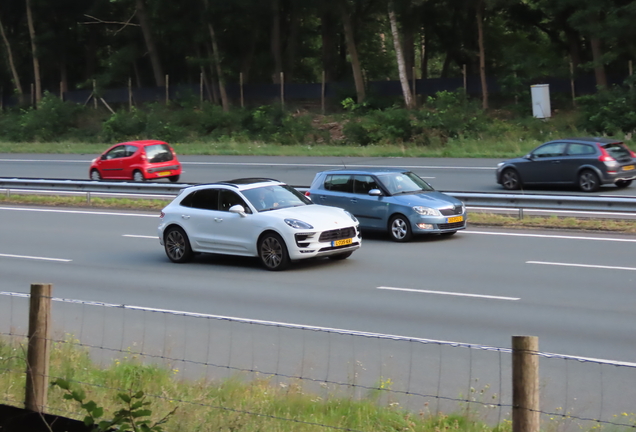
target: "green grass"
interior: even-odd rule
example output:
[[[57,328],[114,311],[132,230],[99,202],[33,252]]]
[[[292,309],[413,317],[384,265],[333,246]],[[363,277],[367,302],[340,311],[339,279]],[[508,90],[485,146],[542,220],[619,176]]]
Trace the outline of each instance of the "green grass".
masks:
[[[448,414],[432,415],[424,409],[420,412],[406,411],[397,404],[380,404],[374,394],[360,400],[346,395],[317,395],[305,391],[300,383],[294,382],[284,385],[275,385],[269,377],[247,381],[237,377],[216,381],[191,381],[180,379],[176,370],[170,365],[144,365],[135,355],[127,354],[107,365],[100,367],[92,362],[87,351],[68,338],[67,342],[53,343],[50,363],[51,382],[58,377],[70,381],[75,389],[81,388],[86,394],[86,401],[93,401],[106,412],[101,419],[109,419],[121,406],[117,401],[117,393],[142,391],[147,395],[152,419],[158,420],[177,407],[176,412],[164,426],[165,432],[180,431],[196,432],[211,431],[308,432],[340,429],[362,431],[396,431],[428,432],[451,431],[472,432],[511,431],[510,421],[493,428],[477,418],[468,417],[464,414]],[[0,397],[19,407],[24,398],[25,376],[25,344],[0,340]],[[77,402],[63,398],[64,391],[57,387],[50,387],[48,395],[48,412],[81,420],[84,415]]]
[[[285,145],[251,142],[227,141],[193,142],[184,143],[178,142],[171,143],[178,155],[243,155],[266,156],[323,156],[346,157],[424,157],[505,158],[523,155],[542,142],[538,140],[507,140],[451,139],[445,145],[417,146],[413,144],[379,145],[360,146],[325,144]],[[100,154],[113,143],[87,143],[71,142],[49,143],[16,143],[0,142],[0,153],[53,154]]]

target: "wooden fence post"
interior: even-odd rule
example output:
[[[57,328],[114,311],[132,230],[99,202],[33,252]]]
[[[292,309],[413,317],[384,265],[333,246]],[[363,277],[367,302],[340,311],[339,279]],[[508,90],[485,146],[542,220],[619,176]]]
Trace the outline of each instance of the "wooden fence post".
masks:
[[[128,85],[128,95],[129,111],[132,111],[133,104],[132,89],[132,82],[130,77],[129,76]]]
[[[513,395],[512,408],[513,432],[540,432],[539,373],[538,337],[534,336],[512,336],[512,379]]]
[[[244,89],[243,85],[244,85],[243,73],[241,71],[239,76],[240,78],[240,102],[241,108],[244,108]]]
[[[280,74],[280,92],[281,104],[281,108],[284,109],[285,102],[284,101],[284,72],[281,71]]]
[[[574,62],[570,61],[570,76],[571,94],[573,106],[576,107],[576,93],[575,89],[574,68],[573,63]]]
[[[467,73],[466,64],[463,64],[462,70],[463,76],[463,84],[464,92],[466,95],[467,91]]]
[[[170,75],[166,74],[165,79],[166,84],[165,89],[165,104],[168,105],[169,103],[169,76]]]
[[[97,101],[96,86],[96,80],[93,79],[92,81],[93,85],[93,92],[92,97],[93,95],[94,108],[97,109],[98,107]]]
[[[200,81],[199,85],[200,99],[200,106],[202,109],[203,103],[203,97],[204,83],[203,72],[200,72]]]
[[[51,309],[52,284],[31,284],[29,319],[27,362],[25,401],[25,408],[33,411],[43,413],[47,404],[47,397],[49,373],[49,361]]]

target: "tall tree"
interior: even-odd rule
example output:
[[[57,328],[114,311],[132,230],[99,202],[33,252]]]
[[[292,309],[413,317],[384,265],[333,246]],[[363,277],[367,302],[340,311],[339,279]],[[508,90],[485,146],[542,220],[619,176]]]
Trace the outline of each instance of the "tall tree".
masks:
[[[406,70],[404,57],[400,41],[399,33],[398,29],[394,3],[393,0],[388,0],[388,13],[390,24],[394,45],[398,67],[399,77],[405,102],[406,107],[410,109],[414,107],[414,100],[411,91]]]
[[[150,27],[150,23],[146,9],[144,0],[136,0],[136,6],[138,19],[141,26],[144,39],[151,62],[156,85],[161,87],[166,86],[165,77],[159,55],[156,46],[152,32]]]
[[[484,35],[483,25],[484,19],[485,0],[478,0],[476,8],[476,16],[478,35],[479,59],[479,66],[482,95],[482,108],[486,110],[489,108],[489,102],[488,89],[486,77],[486,62],[485,58]]]
[[[344,29],[345,38],[351,64],[357,96],[357,102],[362,103],[365,98],[365,85],[360,62],[358,55],[352,22],[350,13],[347,7],[347,2],[343,0],[340,3],[340,11]]]
[[[23,95],[23,90],[21,84],[20,79],[13,57],[11,45],[6,35],[3,24],[0,18],[0,33],[5,44],[6,49],[7,53],[7,57],[13,80],[14,85],[17,93],[21,96]]]
[[[34,75],[35,85],[35,99],[36,107],[41,102],[42,96],[42,90],[40,72],[40,67],[38,55],[39,55],[37,48],[35,27],[34,25],[31,4],[31,0],[26,0],[27,19],[31,44],[32,58]]]

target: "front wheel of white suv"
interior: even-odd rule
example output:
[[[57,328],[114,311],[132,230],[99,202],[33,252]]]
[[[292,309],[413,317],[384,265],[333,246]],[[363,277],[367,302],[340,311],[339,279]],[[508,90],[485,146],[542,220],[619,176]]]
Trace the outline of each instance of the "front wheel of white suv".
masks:
[[[290,262],[289,255],[284,241],[277,233],[267,233],[260,238],[258,245],[258,252],[260,260],[267,270],[276,271],[282,270],[288,267]]]

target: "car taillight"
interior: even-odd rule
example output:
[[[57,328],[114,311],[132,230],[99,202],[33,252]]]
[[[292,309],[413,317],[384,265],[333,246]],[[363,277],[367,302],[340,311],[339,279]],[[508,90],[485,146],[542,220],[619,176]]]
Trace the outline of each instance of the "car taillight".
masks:
[[[614,158],[609,155],[605,148],[599,145],[599,148],[601,152],[601,156],[599,157],[599,161],[604,162],[616,162]]]
[[[165,214],[162,210],[160,213],[160,219],[163,219],[165,215]]]

